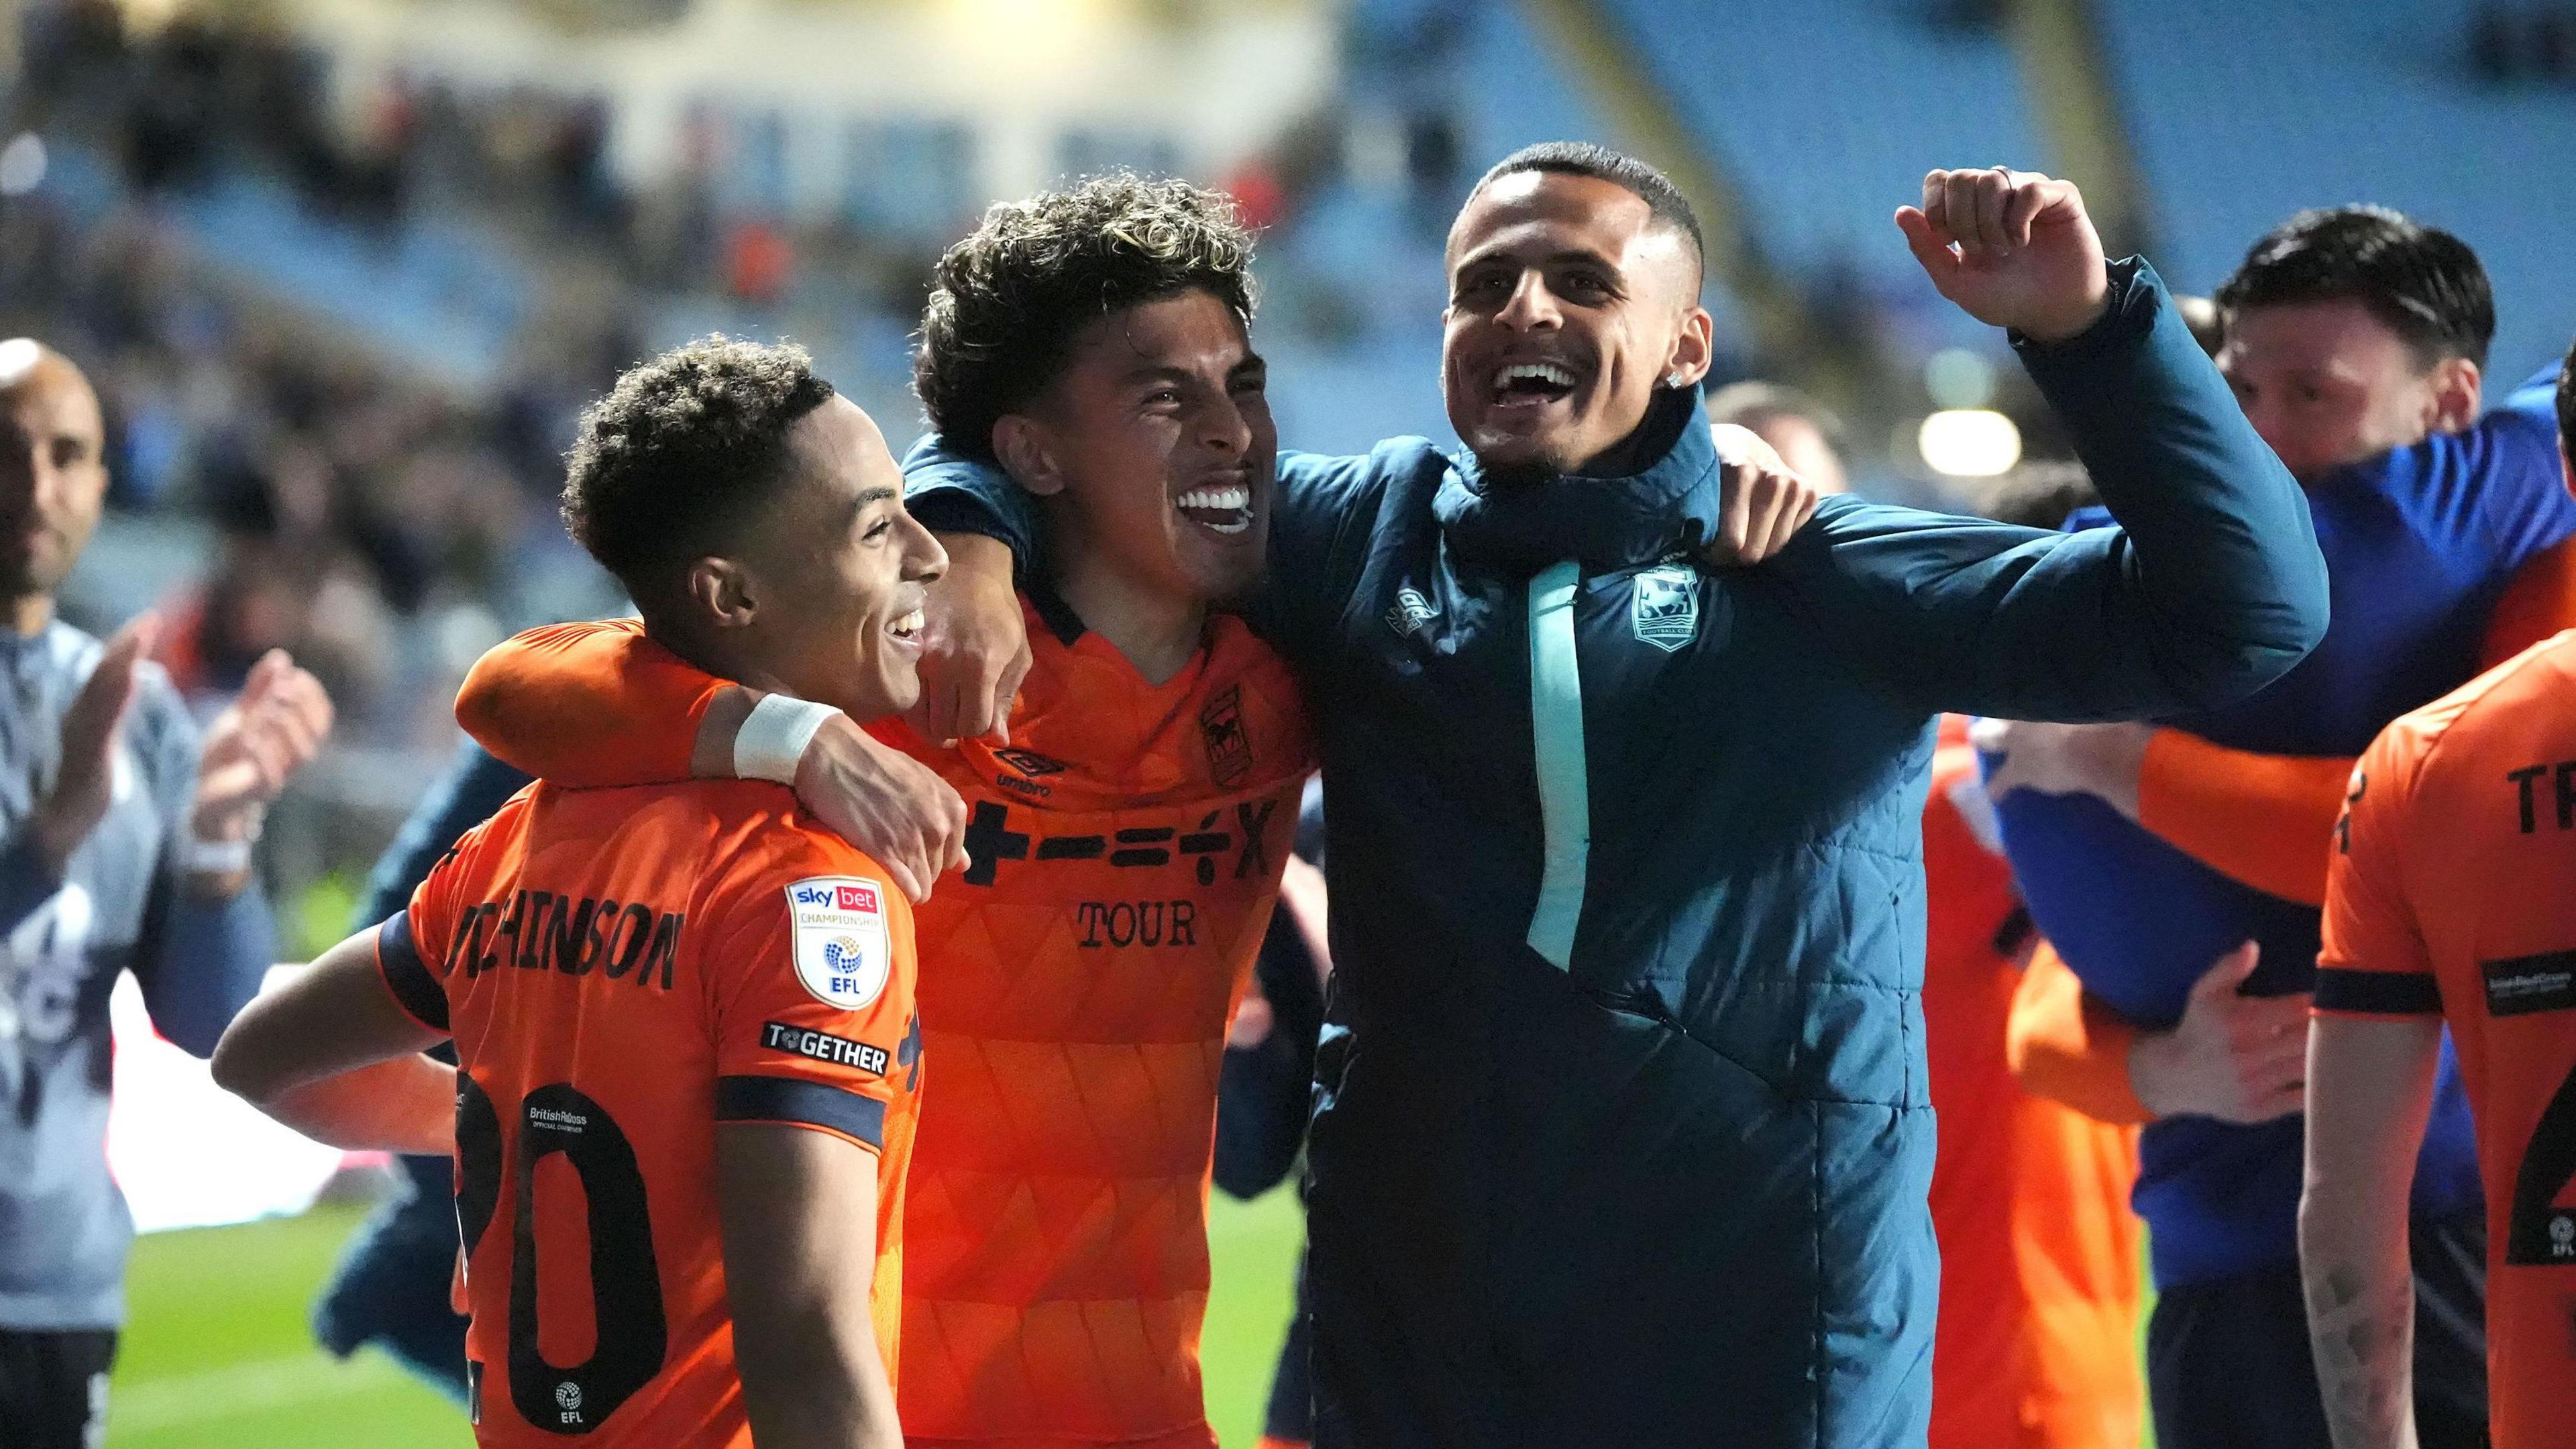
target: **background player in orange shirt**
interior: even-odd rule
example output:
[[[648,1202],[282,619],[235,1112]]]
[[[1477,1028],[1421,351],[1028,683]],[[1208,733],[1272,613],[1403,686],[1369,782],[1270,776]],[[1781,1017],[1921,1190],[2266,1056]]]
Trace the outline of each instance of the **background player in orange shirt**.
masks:
[[[1927,1076],[1940,1125],[1929,1204],[1941,1253],[1941,1306],[1935,1340],[1930,1449],[2134,1449],[2144,1417],[2145,1388],[2136,1346],[2142,1303],[2143,1226],[2127,1205],[2137,1172],[2136,1129],[2101,1123],[2025,1090],[2012,1076],[2006,1046],[2011,1005],[2037,938],[2014,883],[1962,718],[1944,718],[1922,820],[1927,932],[1923,988]],[[2052,529],[2092,495],[2080,465],[2021,469],[1985,501],[1984,512],[2003,521]]]
[[[2329,866],[2323,945],[2309,1041],[2306,1182],[2299,1220],[2302,1270],[2321,1386],[2338,1449],[2393,1449],[2415,1443],[2407,1189],[2429,1108],[2446,1021],[2473,1109],[2488,1221],[2487,1315],[2491,1427],[2497,1449],[2565,1444],[2576,1390],[2576,1194],[2576,796],[2576,631],[2563,633],[2388,727],[2354,771]],[[2557,385],[2562,448],[2576,421],[2576,349]]]
[[[608,1446],[889,1446],[899,1441],[894,1414],[903,1183],[921,1069],[908,908],[876,864],[802,815],[787,791],[762,783],[711,782],[591,792],[537,783],[458,843],[399,914],[345,942],[245,1014],[217,1051],[217,1079],[294,1127],[337,1144],[420,1150],[453,1133],[467,1262],[469,1407],[484,1445],[549,1445],[576,1433]],[[571,531],[626,585],[659,645],[715,674],[877,717],[914,703],[921,606],[945,555],[904,510],[893,462],[869,418],[812,374],[803,352],[710,339],[633,369],[584,418],[563,501]],[[452,1034],[461,1066],[453,1073],[414,1053]]]

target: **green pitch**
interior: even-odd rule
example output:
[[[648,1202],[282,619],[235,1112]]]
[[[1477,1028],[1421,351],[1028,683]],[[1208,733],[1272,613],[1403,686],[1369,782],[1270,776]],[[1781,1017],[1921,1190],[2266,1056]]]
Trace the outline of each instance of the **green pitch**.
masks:
[[[359,1442],[371,1449],[457,1449],[472,1442],[458,1412],[372,1349],[343,1364],[315,1350],[306,1323],[311,1299],[364,1208],[328,1205],[297,1219],[147,1237],[138,1243],[130,1277],[131,1318],[115,1380],[108,1439],[109,1449],[338,1449]],[[1225,1446],[1249,1446],[1257,1436],[1275,1354],[1291,1308],[1290,1280],[1303,1227],[1294,1195],[1281,1190],[1248,1205],[1218,1196],[1210,1207],[1214,1282],[1202,1349],[1210,1412]]]

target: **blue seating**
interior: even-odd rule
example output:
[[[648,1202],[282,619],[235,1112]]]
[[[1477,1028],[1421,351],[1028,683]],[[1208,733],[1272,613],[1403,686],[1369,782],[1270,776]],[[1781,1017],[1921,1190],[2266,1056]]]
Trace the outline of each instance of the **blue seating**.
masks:
[[[2489,380],[2499,392],[2563,353],[2576,326],[2576,161],[2576,100],[2564,92],[2494,90],[2473,81],[2464,62],[2464,8],[2436,0],[2339,0],[2333,5],[2249,5],[2240,0],[2108,0],[2099,7],[2113,69],[2155,208],[2159,256],[2176,284],[2206,290],[2225,278],[2253,239],[2300,207],[2367,201],[2386,204],[2457,233],[2479,251],[2495,283],[2499,320]]]

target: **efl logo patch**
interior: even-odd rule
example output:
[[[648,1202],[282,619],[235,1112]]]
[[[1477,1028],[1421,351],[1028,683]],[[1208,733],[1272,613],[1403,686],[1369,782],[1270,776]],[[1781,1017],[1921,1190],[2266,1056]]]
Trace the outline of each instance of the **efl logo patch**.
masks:
[[[795,965],[800,981],[816,998],[844,1010],[859,1010],[875,1002],[887,984],[891,967],[890,941],[877,883],[853,878],[824,877],[801,880],[787,887]]]
[[[1699,621],[1698,577],[1694,569],[1683,566],[1663,566],[1641,572],[1633,578],[1632,625],[1637,639],[1667,652],[1676,652],[1696,639]]]

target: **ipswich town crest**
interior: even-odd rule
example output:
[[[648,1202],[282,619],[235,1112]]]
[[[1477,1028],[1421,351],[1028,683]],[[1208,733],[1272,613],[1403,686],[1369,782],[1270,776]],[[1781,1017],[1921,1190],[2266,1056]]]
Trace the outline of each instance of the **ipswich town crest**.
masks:
[[[1669,565],[1642,571],[1633,579],[1632,624],[1637,639],[1670,653],[1678,651],[1696,638],[1699,621],[1698,577],[1691,567]]]

